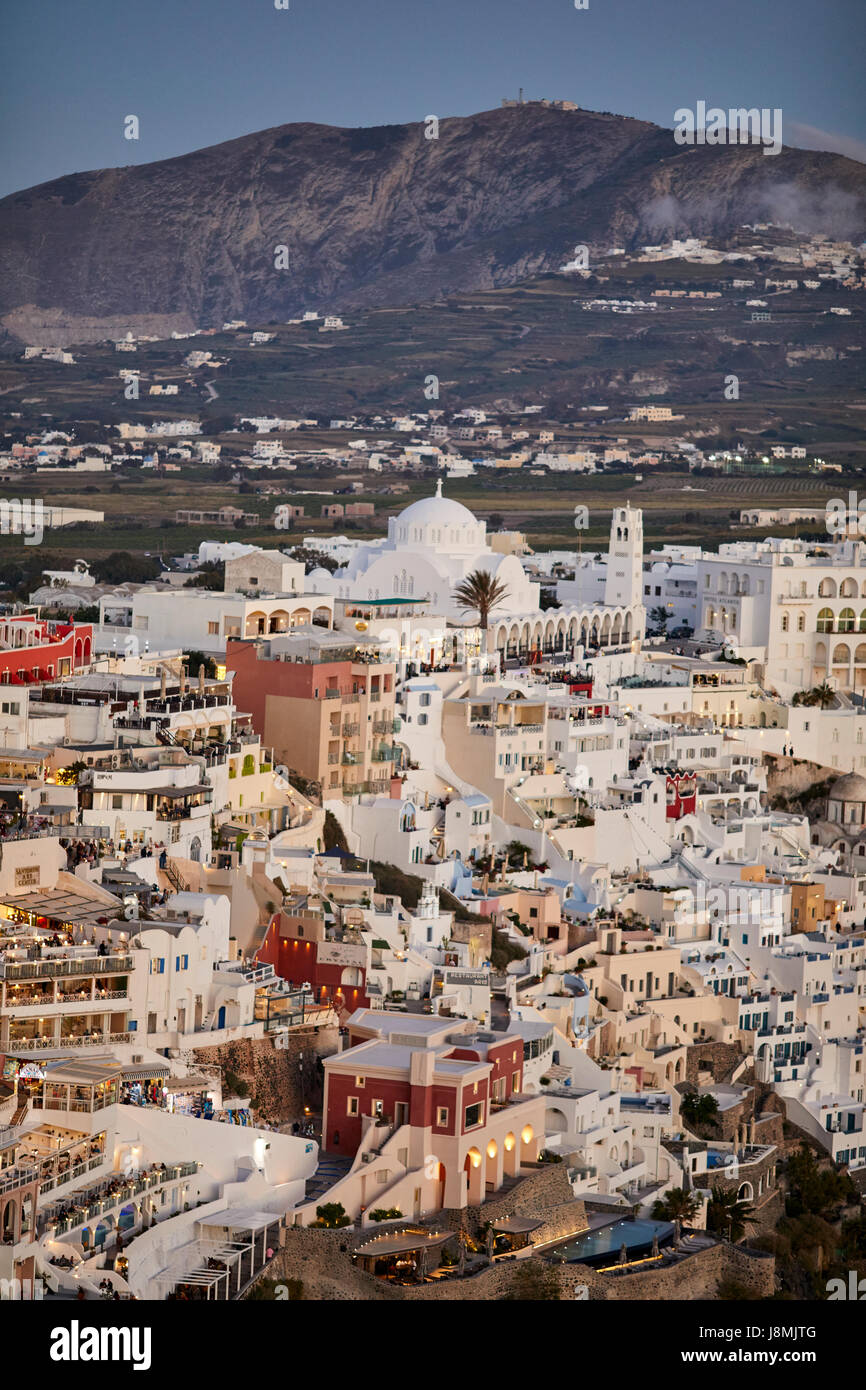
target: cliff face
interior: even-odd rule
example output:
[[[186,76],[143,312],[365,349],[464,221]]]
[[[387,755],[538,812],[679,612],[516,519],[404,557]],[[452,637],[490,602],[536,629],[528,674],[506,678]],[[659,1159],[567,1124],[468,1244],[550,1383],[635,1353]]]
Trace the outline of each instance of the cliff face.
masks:
[[[631,247],[672,235],[713,234],[753,220],[774,220],[845,236],[861,235],[866,224],[866,167],[840,156],[788,149],[771,158],[754,146],[677,146],[671,131],[619,116],[527,106],[441,120],[438,139],[426,139],[424,123],[344,130],[307,123],[278,127],[170,160],[118,169],[73,174],[0,200],[0,319],[7,332],[24,339],[31,324],[51,324],[66,341],[115,334],[119,324],[143,332],[218,325],[226,318],[283,319],[305,308],[340,311],[353,305],[389,305],[426,300],[447,292],[508,285],[563,264],[577,244],[596,242]]]

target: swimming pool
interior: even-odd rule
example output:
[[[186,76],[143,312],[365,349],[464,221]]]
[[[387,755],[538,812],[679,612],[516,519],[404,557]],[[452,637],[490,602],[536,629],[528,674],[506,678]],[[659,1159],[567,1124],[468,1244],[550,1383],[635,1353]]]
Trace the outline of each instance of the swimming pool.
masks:
[[[653,1238],[657,1236],[659,1248],[671,1242],[674,1228],[672,1223],[645,1219],[620,1220],[610,1225],[586,1233],[558,1248],[554,1253],[569,1263],[584,1263],[590,1265],[615,1263],[624,1243],[630,1258],[651,1253]]]

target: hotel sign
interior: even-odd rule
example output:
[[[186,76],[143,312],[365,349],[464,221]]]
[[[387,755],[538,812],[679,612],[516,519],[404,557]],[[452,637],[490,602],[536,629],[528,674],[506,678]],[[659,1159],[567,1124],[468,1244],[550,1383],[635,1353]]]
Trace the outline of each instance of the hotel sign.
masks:
[[[348,943],[327,942],[318,944],[318,949],[316,959],[318,965],[329,965],[354,966],[362,968],[366,965],[366,954],[365,947]]]

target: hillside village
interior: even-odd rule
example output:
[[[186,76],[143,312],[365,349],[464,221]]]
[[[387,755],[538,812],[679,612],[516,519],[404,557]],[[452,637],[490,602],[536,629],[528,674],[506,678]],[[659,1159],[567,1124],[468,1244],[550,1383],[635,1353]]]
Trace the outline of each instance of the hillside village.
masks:
[[[866,875],[866,553],[856,514],[821,542],[771,535],[703,547],[645,547],[641,508],[618,502],[601,552],[532,552],[520,535],[494,530],[449,494],[448,458],[427,446],[428,491],[388,520],[387,535],[289,538],[274,517],[272,546],[205,538],[198,551],[170,557],[154,580],[97,583],[86,562],[42,573],[39,586],[0,616],[0,1275],[38,1297],[232,1299],[276,1275],[367,1297],[490,1296],[539,1261],[559,1282],[583,1278],[594,1297],[711,1296],[726,1282],[765,1298],[797,1281],[776,1237],[810,1171],[829,1175],[838,1221],[856,1216],[866,1163],[863,1086]],[[104,450],[48,439],[7,461],[87,470],[112,465]]]

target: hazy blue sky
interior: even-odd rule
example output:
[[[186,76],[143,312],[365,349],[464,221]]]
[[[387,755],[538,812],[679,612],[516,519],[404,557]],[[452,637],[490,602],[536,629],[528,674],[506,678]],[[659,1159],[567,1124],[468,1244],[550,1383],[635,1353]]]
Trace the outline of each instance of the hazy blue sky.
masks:
[[[588,11],[576,11],[573,0],[292,0],[286,12],[263,0],[0,0],[5,61],[0,89],[0,194],[71,172],[161,159],[284,122],[309,121],[351,126],[400,122],[488,109],[523,87],[527,95],[570,98],[589,108],[616,111],[672,126],[674,109],[704,100],[713,105],[783,108],[785,143],[834,148],[866,160],[866,109],[862,79],[866,0],[591,0]],[[123,118],[132,113],[141,119],[140,141],[123,139]]]

